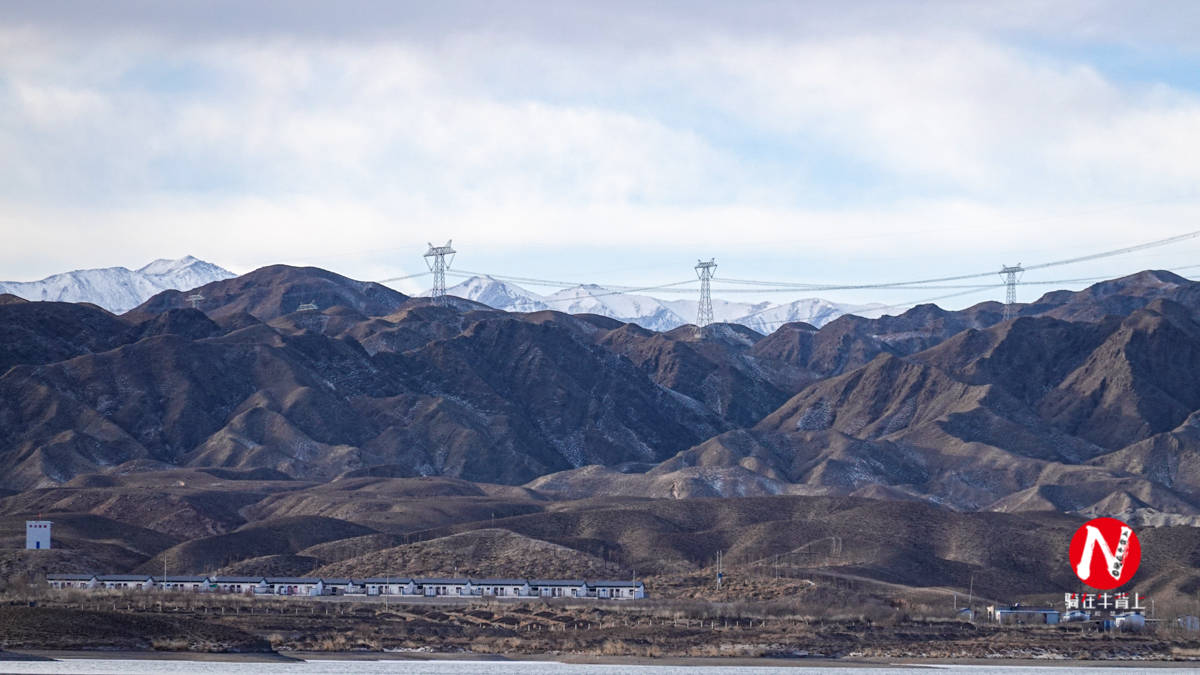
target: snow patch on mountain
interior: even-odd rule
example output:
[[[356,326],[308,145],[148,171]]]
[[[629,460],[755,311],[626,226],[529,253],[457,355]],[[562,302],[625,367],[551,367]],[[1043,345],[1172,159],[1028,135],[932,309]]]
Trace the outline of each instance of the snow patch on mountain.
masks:
[[[665,331],[687,323],[686,319],[675,312],[662,301],[652,297],[615,291],[598,285],[590,284],[561,290],[547,297],[546,301],[552,309],[572,314],[588,313],[602,315],[622,321],[637,324],[654,331]]]
[[[120,267],[79,270],[58,274],[33,282],[0,282],[0,293],[9,293],[31,301],[85,302],[94,304],[116,313],[122,313],[139,305],[154,295],[165,290],[188,290],[215,281],[231,278],[236,275],[220,267],[189,255],[179,259],[158,259],[136,270]]]
[[[571,314],[596,314],[631,323],[656,331],[666,331],[694,322],[698,304],[696,300],[663,300],[649,296],[623,292],[592,284],[567,288],[545,296],[534,293],[512,283],[489,277],[475,276],[447,290],[447,294],[475,301],[503,311],[530,312],[549,309]],[[741,324],[763,334],[769,334],[785,323],[800,321],[820,327],[845,313],[874,318],[883,315],[888,307],[880,304],[854,305],[832,302],[817,298],[808,298],[782,304],[735,302],[713,298],[714,317],[717,322]]]
[[[474,276],[446,290],[447,294],[481,303],[492,308],[515,312],[533,312],[545,310],[550,308],[545,302],[543,297],[512,284],[489,277]]]
[[[769,306],[730,321],[744,325],[764,334],[769,334],[786,323],[797,322],[808,323],[818,328],[845,314],[852,314],[868,318],[878,318],[886,313],[888,306],[881,304],[855,305],[832,302],[817,298],[805,298],[781,305]]]

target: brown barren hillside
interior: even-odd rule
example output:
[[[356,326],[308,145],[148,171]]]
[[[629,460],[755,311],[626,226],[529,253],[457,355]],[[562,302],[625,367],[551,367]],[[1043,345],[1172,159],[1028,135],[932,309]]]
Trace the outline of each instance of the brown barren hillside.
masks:
[[[387,575],[459,576],[505,578],[624,578],[626,571],[614,564],[572,548],[525,536],[502,529],[480,529],[421,542],[389,548],[336,562],[315,570],[314,574],[333,577],[381,577]]]

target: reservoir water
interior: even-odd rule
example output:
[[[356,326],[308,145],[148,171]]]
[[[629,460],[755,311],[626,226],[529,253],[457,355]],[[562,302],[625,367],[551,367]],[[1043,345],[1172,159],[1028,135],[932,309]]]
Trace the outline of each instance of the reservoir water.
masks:
[[[697,671],[736,675],[815,674],[843,675],[863,671],[876,675],[920,673],[954,673],[966,675],[1006,675],[1027,674],[1062,675],[1067,672],[1085,675],[1112,675],[1117,672],[1180,672],[1175,668],[1140,667],[1136,664],[1116,664],[1112,667],[1076,667],[1065,661],[1060,665],[1035,666],[987,664],[969,665],[910,665],[861,668],[856,663],[838,667],[797,665],[791,666],[745,666],[613,665],[567,664],[555,662],[439,661],[395,660],[376,661],[356,660],[317,660],[287,663],[193,661],[187,660],[114,659],[65,659],[51,662],[25,662],[7,661],[0,664],[0,673],[59,673],[83,675],[135,675],[165,673],[193,674],[318,675],[333,674],[476,675],[697,675]]]

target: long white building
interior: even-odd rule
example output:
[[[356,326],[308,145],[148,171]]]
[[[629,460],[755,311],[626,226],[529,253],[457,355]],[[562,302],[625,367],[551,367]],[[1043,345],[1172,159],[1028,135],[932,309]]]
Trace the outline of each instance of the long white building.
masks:
[[[532,598],[585,598],[627,600],[646,598],[643,581],[592,580],[495,579],[399,577],[337,578],[231,576],[164,576],[143,575],[47,574],[47,582],[53,590],[155,590],[180,592],[303,597],[348,595],[381,596]]]

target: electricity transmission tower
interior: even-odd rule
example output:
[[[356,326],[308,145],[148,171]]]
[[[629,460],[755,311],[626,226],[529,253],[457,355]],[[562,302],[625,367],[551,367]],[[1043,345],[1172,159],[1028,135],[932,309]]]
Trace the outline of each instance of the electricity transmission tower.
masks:
[[[426,262],[434,277],[433,287],[430,294],[435,304],[443,304],[446,290],[445,283],[445,272],[450,266],[456,252],[451,246],[452,241],[448,240],[446,246],[435,246],[430,242],[428,251],[424,255]]]
[[[187,297],[186,301],[190,303],[193,309],[198,309],[199,303],[205,299],[201,294],[197,292]]]
[[[1005,321],[1016,316],[1016,287],[1023,270],[1020,263],[1015,266],[1002,266],[1000,274],[1006,286],[1006,298],[1003,317]]]
[[[697,275],[701,282],[697,319],[697,337],[701,336],[705,327],[714,321],[710,288],[710,281],[714,277],[717,266],[714,258],[707,262],[699,260],[695,268]]]

